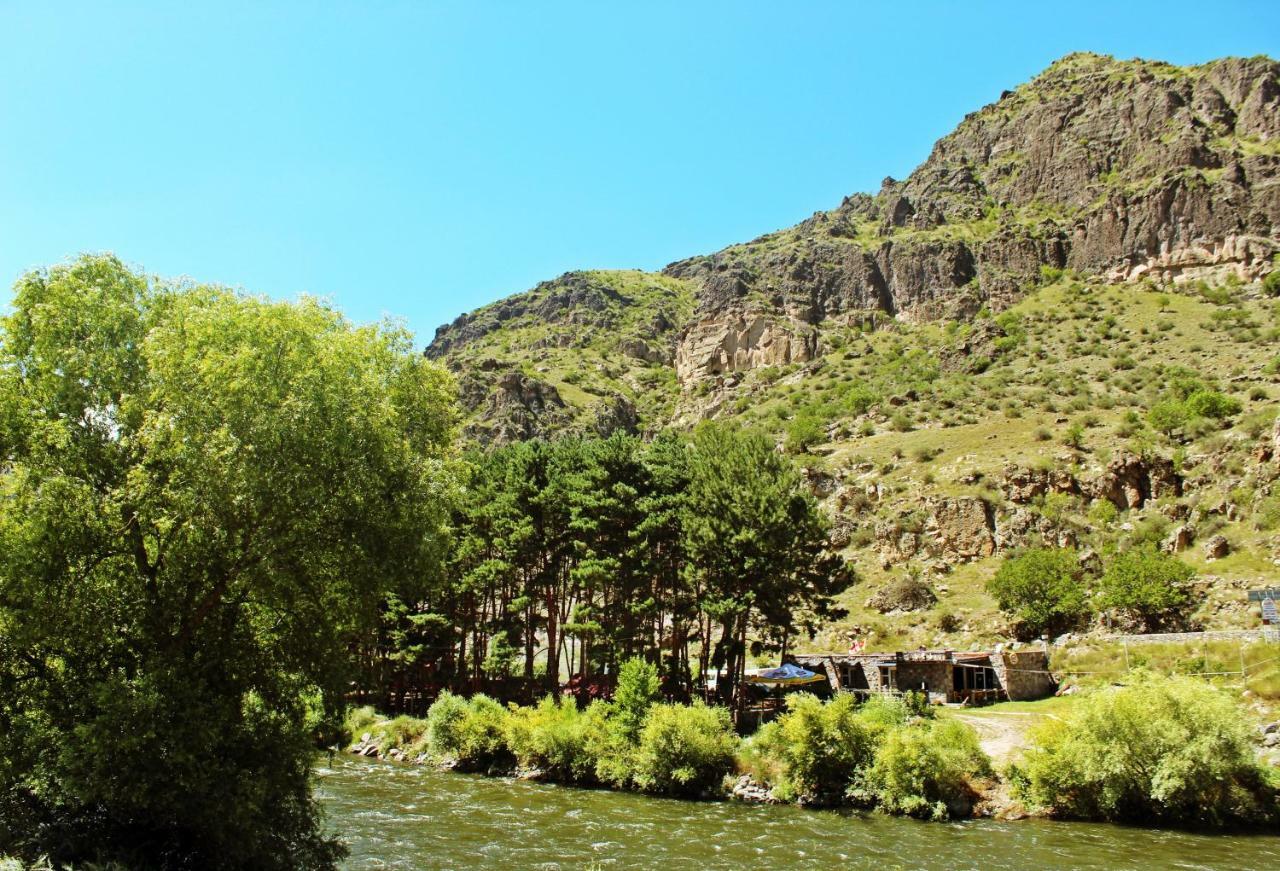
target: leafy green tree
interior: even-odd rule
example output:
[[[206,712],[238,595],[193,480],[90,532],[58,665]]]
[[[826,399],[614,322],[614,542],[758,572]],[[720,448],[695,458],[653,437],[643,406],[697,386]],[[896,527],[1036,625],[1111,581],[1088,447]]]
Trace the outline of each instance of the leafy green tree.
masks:
[[[1175,557],[1159,550],[1155,544],[1147,542],[1120,553],[1107,565],[1099,581],[1100,607],[1130,613],[1138,618],[1146,629],[1153,630],[1183,614],[1190,603],[1191,593],[1186,584],[1196,575],[1193,568]]]
[[[772,441],[759,434],[722,425],[704,424],[695,432],[690,461],[690,484],[684,524],[686,551],[698,586],[700,606],[707,618],[704,637],[710,637],[713,623],[719,624],[719,638],[710,650],[704,644],[704,658],[710,653],[710,665],[724,669],[721,688],[724,699],[732,698],[745,663],[749,633],[754,630],[766,645],[784,652],[789,639],[801,632],[812,633],[819,621],[835,614],[832,596],[852,582],[852,572],[841,558],[828,550],[827,523],[813,498],[801,488],[798,474],[789,461],[775,450]]]
[[[1020,634],[1024,637],[1036,637],[1043,633],[1057,633],[1077,625],[1087,610],[1086,592],[1076,551],[1067,549],[1034,548],[1006,557],[987,587],[1002,610],[1017,621]]]
[[[85,257],[20,279],[0,342],[0,851],[67,862],[116,860],[137,867],[291,868],[332,866],[342,851],[322,833],[310,791],[311,751],[305,700],[319,693],[333,719],[340,708],[346,646],[360,627],[375,625],[381,593],[437,575],[453,420],[452,389],[447,373],[414,352],[408,334],[389,326],[356,328],[319,302],[277,303],[216,288],[149,281],[110,257]]]
[[[618,683],[614,698],[614,712],[623,735],[630,740],[636,740],[650,707],[661,697],[657,668],[637,656],[624,662],[619,672]]]
[[[1234,398],[1213,390],[1203,389],[1191,393],[1186,400],[1186,409],[1190,415],[1214,419],[1221,419],[1239,414],[1242,409],[1241,403]]]
[[[1167,436],[1171,436],[1186,425],[1189,415],[1184,403],[1177,400],[1163,400],[1153,405],[1148,413],[1147,419],[1152,428]]]

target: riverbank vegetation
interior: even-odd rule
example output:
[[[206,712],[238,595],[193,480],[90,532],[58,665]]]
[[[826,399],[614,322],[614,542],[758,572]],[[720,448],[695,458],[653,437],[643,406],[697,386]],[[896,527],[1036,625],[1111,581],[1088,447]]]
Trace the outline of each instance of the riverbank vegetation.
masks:
[[[880,697],[860,704],[846,694],[825,703],[807,692],[792,695],[782,716],[745,740],[736,734],[727,709],[697,701],[690,704],[659,702],[656,668],[636,658],[623,665],[616,701],[597,700],[580,709],[571,697],[546,697],[534,706],[502,705],[481,694],[466,700],[445,692],[422,718],[379,719],[367,708],[354,711],[347,723],[356,751],[403,761],[442,764],[470,771],[509,773],[572,785],[630,790],[688,798],[725,797],[734,774],[746,775],[773,800],[824,806],[880,807],[886,811],[935,818],[967,815],[978,795],[977,781],[993,773],[971,729],[960,722],[935,720],[920,699]]]
[[[1011,810],[1010,795],[1033,812],[1056,817],[1201,827],[1272,825],[1280,819],[1277,778],[1256,761],[1249,723],[1230,694],[1190,677],[1158,675],[1138,669],[1120,686],[1098,686],[1060,704],[1026,734],[1024,747],[1011,764],[996,767],[983,751],[968,721],[938,715],[919,698],[879,696],[861,702],[844,693],[826,702],[808,693],[793,693],[779,719],[739,739],[724,708],[658,702],[655,695],[639,703],[596,701],[581,709],[569,698],[548,697],[533,706],[501,705],[486,697],[441,696],[424,719],[379,717],[367,708],[354,711],[348,721],[353,753],[580,786],[639,791],[690,798],[739,798],[796,803],[813,807],[854,807],[935,820]],[[621,686],[656,678],[654,667],[635,659],[625,665]]]
[[[1275,824],[1280,818],[1275,771],[1262,768],[1256,760],[1250,728],[1230,696],[1192,677],[1160,677],[1139,671],[1127,686],[1101,688],[1084,696],[1065,719],[1046,720],[1032,732],[1029,753],[1008,774],[1019,792],[1030,802],[1065,817],[1144,823],[1207,826]]]

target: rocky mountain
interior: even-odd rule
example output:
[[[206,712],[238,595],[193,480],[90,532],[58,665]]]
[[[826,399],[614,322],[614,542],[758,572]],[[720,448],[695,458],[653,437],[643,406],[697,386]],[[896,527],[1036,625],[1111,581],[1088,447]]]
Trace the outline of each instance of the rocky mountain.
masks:
[[[1206,597],[1209,623],[1244,619],[1226,592],[1280,561],[1280,495],[1274,431],[1280,326],[1275,260],[1280,249],[1280,64],[1267,58],[1224,59],[1192,67],[1075,53],[966,118],[905,181],[886,179],[877,194],[856,194],[792,227],[652,272],[575,272],[477,310],[439,329],[426,352],[457,371],[471,437],[486,443],[573,432],[652,431],[727,416],[770,431],[807,464],[812,488],[833,512],[837,537],[874,587],[902,570],[936,575],[938,627],[956,617],[958,630],[998,618],[980,588],[996,554],[1036,541],[1093,550],[1120,536],[1151,538],[1228,577]],[[854,602],[855,629],[926,633],[934,623],[897,624]],[[1196,392],[1221,398],[1230,415],[1186,410]],[[1171,424],[1163,413],[1186,405]]]
[[[1119,281],[1182,282],[1232,273],[1249,282],[1268,272],[1280,232],[1280,65],[1267,58],[1225,59],[1193,67],[1075,53],[965,119],[904,182],[886,178],[878,194],[855,194],[798,225],[722,251],[674,263],[652,281],[678,280],[697,302],[692,317],[683,317],[682,299],[649,312],[650,297],[629,295],[605,273],[571,273],[441,326],[426,353],[447,359],[510,323],[534,321],[562,328],[543,342],[580,343],[614,332],[626,306],[645,307],[620,353],[643,362],[674,365],[682,386],[758,367],[810,361],[819,355],[823,324],[970,318],[981,309],[1003,310],[1036,284],[1045,265]],[[510,402],[473,404],[501,412]]]

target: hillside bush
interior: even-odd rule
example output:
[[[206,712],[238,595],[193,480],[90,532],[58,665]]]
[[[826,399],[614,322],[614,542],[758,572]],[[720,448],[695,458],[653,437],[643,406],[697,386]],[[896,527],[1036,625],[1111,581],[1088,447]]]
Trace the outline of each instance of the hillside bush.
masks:
[[[881,807],[889,812],[936,819],[968,816],[976,793],[971,781],[977,778],[991,775],[990,761],[980,748],[976,734],[967,724],[954,720],[936,720],[916,723],[890,732],[877,751],[874,763],[866,775],[867,790],[874,794]]]
[[[1150,631],[1181,618],[1190,604],[1191,596],[1187,584],[1195,575],[1194,569],[1174,556],[1161,552],[1154,543],[1146,542],[1119,554],[1110,561],[1099,581],[1100,607],[1132,614]]]
[[[700,796],[718,787],[726,774],[733,769],[735,752],[739,743],[727,710],[696,701],[690,706],[662,703],[651,708],[640,736],[636,753],[634,781],[642,790],[676,796]]]
[[[1024,799],[1066,817],[1169,824],[1263,824],[1277,821],[1277,791],[1254,759],[1249,727],[1237,704],[1223,692],[1193,677],[1163,677],[1139,672],[1130,686],[1101,689],[1083,698],[1065,721],[1049,720],[1031,732],[1032,748],[1012,777]]]
[[[1032,638],[1044,633],[1056,634],[1078,625],[1088,611],[1086,593],[1077,553],[1069,549],[1034,548],[1006,557],[986,588],[995,598],[999,607],[1017,622],[1018,633],[1024,638]]]

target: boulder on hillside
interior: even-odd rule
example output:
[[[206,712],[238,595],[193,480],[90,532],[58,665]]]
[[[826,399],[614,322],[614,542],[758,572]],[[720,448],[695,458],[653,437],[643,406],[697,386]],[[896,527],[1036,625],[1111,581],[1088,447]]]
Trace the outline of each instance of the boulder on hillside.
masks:
[[[947,562],[966,562],[988,556],[995,552],[994,521],[991,507],[982,499],[975,497],[940,498],[933,503],[926,521],[926,531],[930,539],[930,549]]]
[[[1227,556],[1230,552],[1230,544],[1227,538],[1220,534],[1216,534],[1206,541],[1203,548],[1203,552],[1206,559],[1218,559]]]

